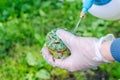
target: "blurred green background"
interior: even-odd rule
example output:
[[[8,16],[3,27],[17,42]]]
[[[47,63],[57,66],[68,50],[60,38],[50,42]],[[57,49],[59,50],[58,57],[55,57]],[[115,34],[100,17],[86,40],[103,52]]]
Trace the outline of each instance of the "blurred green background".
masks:
[[[55,28],[66,28],[71,31],[72,31],[77,22],[79,18],[79,14],[81,10],[82,5],[81,0],[75,0],[72,2],[66,2],[68,1],[61,2],[57,0],[0,0],[0,80],[120,80],[120,64],[116,62],[115,62],[111,64],[104,64],[100,66],[95,69],[88,70],[83,72],[71,72],[50,66],[43,58],[40,52],[41,49],[44,44],[46,34],[51,30]],[[115,35],[115,37],[120,37],[120,21],[108,21],[97,18],[93,16],[88,13],[82,22],[78,30],[82,37],[83,36],[95,37],[99,38],[106,35],[106,34],[111,33]]]

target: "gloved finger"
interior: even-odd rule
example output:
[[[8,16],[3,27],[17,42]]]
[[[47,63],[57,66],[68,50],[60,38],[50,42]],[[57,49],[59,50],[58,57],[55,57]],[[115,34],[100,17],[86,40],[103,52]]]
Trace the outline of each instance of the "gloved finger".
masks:
[[[72,62],[68,60],[72,60],[73,59],[68,59],[71,57],[64,59],[57,59],[52,56],[49,51],[45,46],[44,48],[42,48],[41,52],[42,50],[42,54],[44,58],[47,62],[53,66],[61,68],[68,70],[73,70],[71,69],[72,65]]]
[[[43,47],[41,51],[44,59],[50,64],[54,66],[54,58],[50,53],[48,49],[49,48]]]
[[[56,35],[60,38],[69,49],[73,46],[75,39],[76,41],[76,36],[75,36],[71,33],[62,29],[60,29],[56,31]]]

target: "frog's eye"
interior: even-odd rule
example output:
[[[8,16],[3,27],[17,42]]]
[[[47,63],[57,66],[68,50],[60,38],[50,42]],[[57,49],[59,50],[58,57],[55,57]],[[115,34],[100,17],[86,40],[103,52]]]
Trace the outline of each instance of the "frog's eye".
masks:
[[[61,42],[59,40],[54,40],[56,41],[53,43],[58,44]]]

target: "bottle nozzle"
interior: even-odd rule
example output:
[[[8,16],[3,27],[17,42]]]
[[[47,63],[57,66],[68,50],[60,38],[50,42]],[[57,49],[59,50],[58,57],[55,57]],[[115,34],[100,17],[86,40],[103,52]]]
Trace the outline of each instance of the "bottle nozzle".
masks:
[[[88,12],[88,11],[92,6],[94,2],[94,0],[83,0],[83,4],[82,13],[81,11],[82,15],[84,12],[84,14]]]
[[[84,16],[87,15],[83,12],[80,13],[80,18],[86,17]]]

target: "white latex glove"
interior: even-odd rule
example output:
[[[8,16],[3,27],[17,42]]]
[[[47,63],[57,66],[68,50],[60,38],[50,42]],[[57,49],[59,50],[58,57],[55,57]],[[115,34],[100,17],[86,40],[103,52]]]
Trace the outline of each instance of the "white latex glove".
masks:
[[[115,37],[111,34],[108,35],[99,39],[95,38],[81,37],[74,36],[73,34],[64,30],[60,30],[62,29],[56,31],[57,36],[61,39],[71,52],[71,55],[68,57],[64,59],[57,59],[52,56],[46,47],[43,47],[42,49],[42,53],[44,57],[44,58],[47,62],[53,66],[65,69],[71,71],[81,71],[94,67],[106,62],[111,62],[102,57],[101,52],[100,54],[99,48],[102,43],[106,41],[110,41],[111,39],[111,42],[114,38]]]

